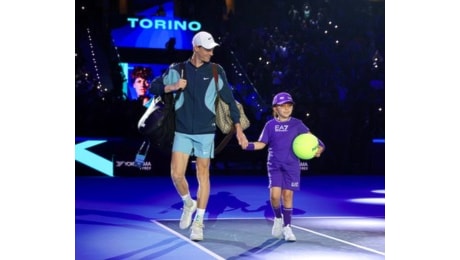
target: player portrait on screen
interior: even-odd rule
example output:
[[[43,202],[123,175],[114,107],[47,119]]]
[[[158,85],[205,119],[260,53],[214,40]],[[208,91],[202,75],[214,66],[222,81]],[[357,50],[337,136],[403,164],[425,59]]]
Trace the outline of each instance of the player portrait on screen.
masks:
[[[141,101],[145,106],[152,97],[152,95],[147,91],[150,87],[150,82],[152,79],[152,69],[149,67],[141,66],[137,66],[130,72],[130,79],[128,82],[128,89],[127,93],[128,99],[133,100],[137,100]]]

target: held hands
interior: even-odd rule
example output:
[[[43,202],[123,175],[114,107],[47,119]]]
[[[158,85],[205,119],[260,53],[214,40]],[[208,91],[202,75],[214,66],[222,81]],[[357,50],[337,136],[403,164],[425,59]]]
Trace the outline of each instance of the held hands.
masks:
[[[237,133],[237,137],[238,143],[241,147],[242,149],[246,149],[248,145],[249,142],[248,141],[246,137],[242,131],[241,134],[241,135]]]
[[[248,145],[248,141],[241,127],[241,125],[237,124],[236,125],[236,135],[238,142],[242,149],[245,149]]]

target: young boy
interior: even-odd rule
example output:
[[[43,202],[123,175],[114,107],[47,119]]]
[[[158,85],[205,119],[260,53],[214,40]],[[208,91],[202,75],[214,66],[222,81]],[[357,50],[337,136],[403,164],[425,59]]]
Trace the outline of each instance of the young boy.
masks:
[[[300,134],[306,133],[310,132],[309,128],[299,119],[291,117],[293,110],[294,102],[290,94],[285,92],[282,92],[275,95],[273,99],[272,106],[274,118],[268,121],[265,125],[257,142],[249,142],[247,146],[242,148],[246,150],[259,150],[264,149],[268,144],[267,172],[268,171],[271,206],[275,216],[274,223],[272,230],[272,235],[279,238],[283,235],[286,241],[295,242],[296,238],[290,226],[293,208],[293,199],[294,191],[299,190],[301,170],[300,167],[300,160],[294,153],[292,149],[293,140]],[[319,139],[319,146],[315,157],[319,157],[325,148],[324,143]],[[283,207],[281,209],[281,199]]]

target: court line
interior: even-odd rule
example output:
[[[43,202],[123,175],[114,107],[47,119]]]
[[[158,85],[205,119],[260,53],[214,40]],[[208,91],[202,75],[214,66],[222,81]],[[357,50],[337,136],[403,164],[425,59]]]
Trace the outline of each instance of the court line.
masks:
[[[379,219],[383,219],[386,217],[384,216],[307,216],[303,216],[297,217],[293,216],[292,219],[359,219],[367,219],[372,218]]]
[[[359,218],[366,219],[372,218],[383,219],[386,217],[384,216],[293,216],[292,218],[293,220],[298,219],[355,219]],[[230,217],[220,217],[206,218],[205,221],[214,220],[268,220],[273,221],[273,218],[268,218],[263,216],[259,217],[243,217],[234,216]],[[178,221],[181,219],[177,218],[163,218],[160,220],[167,221]]]
[[[192,245],[214,257],[217,259],[221,260],[225,260],[226,259],[222,257],[213,252],[199,244],[199,243],[193,241],[179,233],[160,223],[154,220],[149,220],[152,222],[157,225],[161,227],[170,233],[180,238],[185,241],[191,245]]]
[[[291,224],[291,227],[302,230],[308,232],[343,243],[352,246],[374,253],[385,256],[384,252],[377,251],[377,250],[356,244],[337,238],[306,228]],[[189,243],[215,257],[216,259],[225,260],[225,259],[197,243],[168,227],[154,220],[150,220],[154,223],[160,226],[169,232],[181,238]],[[301,218],[369,218],[367,217],[362,217],[344,216],[340,217],[335,216],[325,217],[321,217],[298,217]],[[250,220],[259,220],[263,219],[267,220],[267,218],[218,218],[221,220],[230,220],[234,219],[241,220],[247,219]],[[268,219],[272,221],[274,219]]]
[[[350,242],[337,238],[321,233],[317,232],[313,230],[302,227],[295,225],[291,225],[291,227],[294,227],[298,229],[312,233],[323,237],[327,238],[343,243],[359,248],[364,250],[385,256],[385,253],[379,251],[366,247],[356,244]]]

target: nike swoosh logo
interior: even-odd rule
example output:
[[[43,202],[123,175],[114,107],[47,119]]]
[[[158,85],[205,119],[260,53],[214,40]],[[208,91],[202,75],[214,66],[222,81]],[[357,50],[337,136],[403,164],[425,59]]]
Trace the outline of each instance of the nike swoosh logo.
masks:
[[[203,80],[208,80],[209,78],[208,77],[204,77]]]

